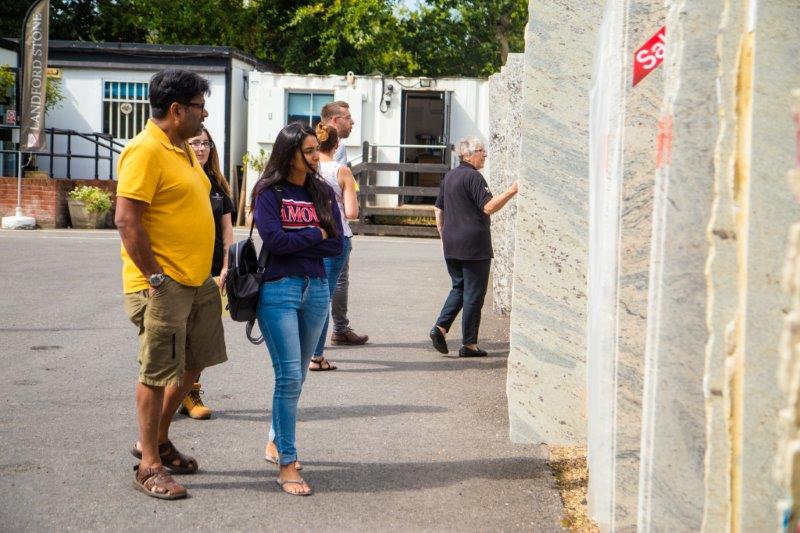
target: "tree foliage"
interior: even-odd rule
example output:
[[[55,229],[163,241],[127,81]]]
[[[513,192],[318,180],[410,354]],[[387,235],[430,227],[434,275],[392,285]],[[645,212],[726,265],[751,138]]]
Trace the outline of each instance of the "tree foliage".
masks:
[[[527,17],[527,0],[428,0],[411,10],[396,0],[204,0],[200,2],[181,2],[173,0],[51,0],[51,39],[172,44],[198,44],[235,47],[253,55],[280,71],[300,73],[344,73],[350,70],[362,74],[379,71],[389,75],[464,76],[486,76],[498,71],[508,53],[521,51],[524,46],[524,27]],[[17,38],[30,0],[5,0],[0,11],[0,35]]]

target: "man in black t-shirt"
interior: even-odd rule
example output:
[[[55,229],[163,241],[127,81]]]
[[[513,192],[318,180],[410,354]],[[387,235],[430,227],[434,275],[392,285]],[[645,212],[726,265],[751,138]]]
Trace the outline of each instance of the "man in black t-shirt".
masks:
[[[493,254],[490,229],[490,215],[500,210],[518,191],[517,181],[499,196],[493,197],[485,180],[479,171],[485,165],[486,153],[483,145],[476,137],[468,137],[459,141],[456,148],[461,163],[444,176],[435,205],[436,225],[442,240],[445,260],[452,282],[452,288],[437,320],[430,333],[434,348],[444,354],[449,353],[445,337],[456,317],[463,307],[462,322],[462,346],[458,352],[461,357],[485,356],[486,352],[478,347],[477,341],[482,309],[488,284],[491,261]]]

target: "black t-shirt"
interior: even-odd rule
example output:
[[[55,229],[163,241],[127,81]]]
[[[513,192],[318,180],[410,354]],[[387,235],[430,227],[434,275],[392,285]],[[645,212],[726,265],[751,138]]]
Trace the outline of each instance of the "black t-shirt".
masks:
[[[445,258],[463,260],[484,260],[493,258],[490,228],[490,217],[483,212],[484,205],[493,198],[484,177],[471,165],[463,161],[459,166],[447,173],[442,181],[435,206],[443,211],[443,221],[442,238]]]
[[[222,217],[226,214],[233,213],[233,203],[219,184],[214,176],[213,172],[206,173],[211,183],[210,198],[214,220],[215,228],[215,239],[212,263],[212,267],[211,276],[220,276],[223,263],[223,246]]]

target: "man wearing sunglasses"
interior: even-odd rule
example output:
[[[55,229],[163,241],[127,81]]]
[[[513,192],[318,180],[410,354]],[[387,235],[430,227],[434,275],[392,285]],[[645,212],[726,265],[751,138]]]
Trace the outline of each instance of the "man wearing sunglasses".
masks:
[[[136,398],[139,438],[130,452],[141,461],[135,468],[134,487],[150,496],[162,499],[186,498],[186,489],[172,478],[171,473],[190,474],[198,470],[197,460],[179,452],[167,435],[173,415],[203,369],[227,360],[220,310],[221,302],[217,285],[210,276],[214,242],[214,221],[209,200],[210,183],[187,141],[200,133],[205,116],[205,95],[209,93],[209,82],[195,73],[179,70],[168,70],[156,73],[150,81],[149,96],[152,116],[144,130],[129,143],[119,157],[116,220],[122,243],[124,307],[130,319],[138,329],[139,346],[138,355],[139,371]]]

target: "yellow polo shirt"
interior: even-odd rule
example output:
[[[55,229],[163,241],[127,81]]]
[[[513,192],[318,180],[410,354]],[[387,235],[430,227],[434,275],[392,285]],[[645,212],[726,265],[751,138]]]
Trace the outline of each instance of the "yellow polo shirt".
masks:
[[[210,183],[192,150],[173,146],[166,134],[150,119],[143,131],[128,143],[119,157],[117,195],[149,204],[143,215],[142,223],[149,237],[152,250],[156,260],[167,276],[185,286],[199,287],[210,276],[214,242],[214,223],[210,199]],[[122,246],[123,272],[123,291],[127,293],[148,289],[149,283]]]

